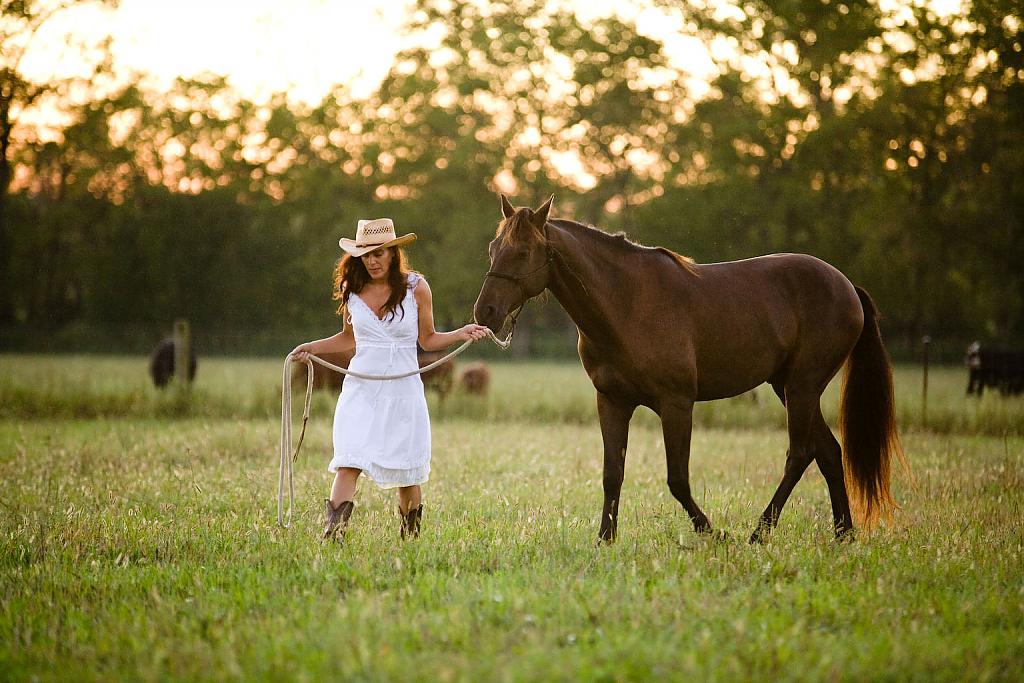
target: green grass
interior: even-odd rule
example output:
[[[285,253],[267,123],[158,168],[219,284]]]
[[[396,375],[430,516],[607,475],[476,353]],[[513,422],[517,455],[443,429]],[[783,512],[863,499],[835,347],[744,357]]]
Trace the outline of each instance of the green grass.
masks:
[[[195,387],[189,392],[155,389],[149,381],[145,357],[81,356],[31,356],[0,354],[0,418],[191,417],[228,418],[265,418],[279,415],[282,361],[271,359],[201,359]],[[434,420],[463,419],[532,421],[590,425],[596,418],[594,390],[579,363],[510,362],[491,362],[491,390],[485,399],[455,392],[442,403],[432,391],[427,394]],[[955,366],[931,369],[927,420],[922,410],[921,369],[902,365],[894,373],[899,425],[904,429],[927,429],[934,432],[998,435],[1024,435],[1024,397],[1003,397],[989,390],[981,399],[965,396],[966,370]],[[694,422],[701,428],[783,428],[786,414],[768,385],[756,388],[757,402],[750,395],[697,405]],[[838,408],[838,381],[832,382],[821,403],[827,419],[834,421]],[[330,414],[335,397],[326,392],[317,392],[314,414]],[[656,416],[642,408],[636,418],[638,425],[657,426]]]
[[[400,543],[392,496],[363,485],[350,534],[343,548],[315,540],[323,498],[328,486],[329,414],[318,411],[296,470],[298,512],[294,530],[275,527],[277,425],[270,419],[0,421],[0,479],[3,483],[0,546],[0,678],[18,680],[648,680],[1021,680],[1024,657],[1024,526],[1024,438],[907,433],[905,443],[918,483],[894,482],[902,509],[893,525],[848,544],[833,543],[825,485],[813,467],[800,483],[768,545],[752,547],[743,542],[782,474],[786,436],[779,429],[698,429],[694,438],[692,467],[695,495],[726,540],[697,536],[666,489],[661,433],[642,424],[632,431],[617,545],[595,547],[601,488],[599,432],[595,424],[491,422],[453,417],[435,421],[432,481],[425,487],[425,532],[417,542]]]

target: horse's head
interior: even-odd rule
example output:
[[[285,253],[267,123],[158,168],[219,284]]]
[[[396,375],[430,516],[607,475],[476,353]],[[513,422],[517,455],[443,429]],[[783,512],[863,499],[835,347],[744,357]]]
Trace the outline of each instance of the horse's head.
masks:
[[[546,224],[553,200],[553,196],[535,211],[524,207],[514,209],[505,196],[501,194],[501,206],[503,218],[499,224],[496,235],[489,245],[490,268],[486,276],[474,307],[476,322],[498,332],[509,314],[519,310],[527,300],[541,293],[547,287],[552,265],[552,254],[548,245]]]

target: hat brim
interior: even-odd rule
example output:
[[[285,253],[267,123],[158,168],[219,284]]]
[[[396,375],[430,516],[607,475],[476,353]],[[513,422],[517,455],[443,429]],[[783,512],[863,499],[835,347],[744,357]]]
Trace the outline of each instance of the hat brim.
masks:
[[[397,246],[403,246],[417,240],[416,233],[409,233],[390,241],[378,244],[359,246],[355,240],[344,238],[339,239],[339,246],[347,253],[353,256],[360,256],[378,249]]]

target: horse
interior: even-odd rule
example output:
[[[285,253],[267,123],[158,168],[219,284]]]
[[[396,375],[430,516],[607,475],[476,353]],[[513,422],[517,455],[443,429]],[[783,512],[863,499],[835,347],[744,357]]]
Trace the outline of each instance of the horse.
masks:
[[[786,407],[789,445],[782,479],[748,540],[761,543],[777,524],[786,500],[813,459],[826,480],[837,539],[852,536],[856,511],[858,523],[871,528],[896,507],[890,492],[890,463],[894,454],[905,464],[896,427],[891,365],[877,326],[878,312],[869,294],[823,260],[803,254],[775,254],[731,262],[700,264],[662,247],[648,247],[571,220],[549,218],[553,196],[537,209],[514,206],[501,194],[502,219],[488,248],[490,264],[474,306],[475,321],[496,331],[515,318],[527,301],[548,289],[578,326],[578,355],[596,391],[598,416],[603,440],[603,503],[598,542],[615,542],[630,419],[638,406],[647,406],[660,417],[663,430],[669,491],[686,511],[697,533],[711,533],[711,524],[692,496],[689,473],[693,404],[739,395],[767,382]],[[828,383],[845,364],[839,423],[842,447],[821,415],[820,398]]]

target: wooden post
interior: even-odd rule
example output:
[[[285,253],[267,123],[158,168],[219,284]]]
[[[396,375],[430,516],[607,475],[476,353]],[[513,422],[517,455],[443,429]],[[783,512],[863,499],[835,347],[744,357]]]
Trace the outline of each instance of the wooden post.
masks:
[[[928,409],[927,398],[928,400],[928,379],[930,348],[931,338],[927,334],[922,338],[923,350],[923,372],[922,395],[922,426],[927,427],[928,419],[927,415]]]
[[[191,353],[191,345],[190,330],[188,320],[179,319],[174,322],[174,369],[175,381],[181,386],[189,386],[189,364]]]

